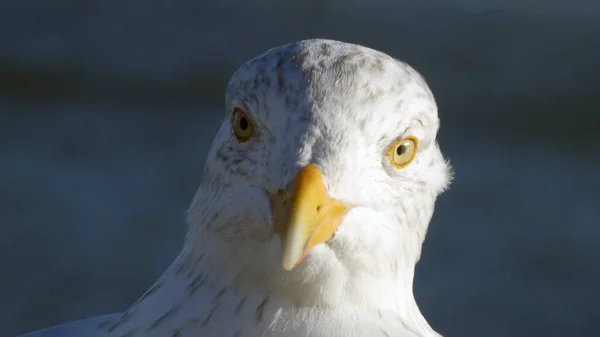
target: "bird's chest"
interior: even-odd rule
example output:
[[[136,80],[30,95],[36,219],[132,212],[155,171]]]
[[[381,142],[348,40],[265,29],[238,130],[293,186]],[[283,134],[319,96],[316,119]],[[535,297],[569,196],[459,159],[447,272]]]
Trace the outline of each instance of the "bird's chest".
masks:
[[[308,307],[299,306],[272,295],[246,294],[225,288],[203,287],[200,292],[179,301],[167,302],[160,300],[147,303],[142,307],[133,310],[131,317],[121,322],[110,336],[121,337],[235,337],[388,337],[419,336],[407,330],[407,325],[394,314],[377,311],[371,312],[360,311],[350,306],[341,306],[337,309]],[[173,295],[160,298],[174,300]]]
[[[233,337],[386,337],[418,336],[413,334],[398,320],[380,313],[358,313],[352,310],[324,310],[291,306],[274,298],[266,296],[233,296],[214,303],[211,308],[202,316],[190,317],[171,329],[171,334],[163,335],[171,337],[210,337],[214,336]]]

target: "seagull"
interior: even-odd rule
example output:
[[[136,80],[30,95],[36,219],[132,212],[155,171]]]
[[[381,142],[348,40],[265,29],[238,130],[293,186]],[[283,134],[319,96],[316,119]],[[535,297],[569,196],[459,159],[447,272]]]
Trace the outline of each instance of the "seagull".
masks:
[[[22,337],[415,337],[442,336],[433,330],[420,312],[413,293],[414,273],[437,198],[449,185],[454,171],[442,154],[436,139],[439,121],[435,99],[424,78],[409,65],[382,52],[360,45],[325,39],[309,39],[273,48],[243,64],[232,76],[226,88],[225,116],[209,151],[200,185],[186,214],[188,228],[181,251],[170,266],[146,292],[124,312],[89,318],[29,333]]]

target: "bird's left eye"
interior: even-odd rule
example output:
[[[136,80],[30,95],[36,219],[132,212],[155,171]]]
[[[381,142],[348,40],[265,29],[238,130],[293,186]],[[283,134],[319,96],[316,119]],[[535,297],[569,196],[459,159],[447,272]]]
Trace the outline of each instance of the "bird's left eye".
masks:
[[[392,165],[398,168],[402,168],[408,165],[414,158],[417,150],[418,142],[416,138],[412,136],[409,136],[398,141],[394,143],[390,147],[388,151],[388,156]]]
[[[233,132],[235,136],[240,142],[244,142],[250,139],[254,134],[254,127],[250,119],[246,113],[240,108],[236,107],[233,112],[232,125]]]

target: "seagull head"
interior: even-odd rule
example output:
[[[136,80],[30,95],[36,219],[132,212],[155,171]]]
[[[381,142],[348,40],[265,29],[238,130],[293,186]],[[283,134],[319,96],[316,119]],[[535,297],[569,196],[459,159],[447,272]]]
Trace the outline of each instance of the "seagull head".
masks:
[[[328,40],[306,40],[272,49],[243,64],[230,79],[226,92],[225,117],[208,154],[201,184],[188,212],[189,229],[185,244],[190,253],[202,258],[203,268],[222,280],[255,290],[277,292],[293,300],[305,303],[335,303],[341,299],[367,305],[370,298],[395,300],[391,289],[411,288],[414,271],[438,195],[448,187],[452,172],[436,141],[439,122],[435,100],[423,77],[408,65],[385,54],[362,46]]]

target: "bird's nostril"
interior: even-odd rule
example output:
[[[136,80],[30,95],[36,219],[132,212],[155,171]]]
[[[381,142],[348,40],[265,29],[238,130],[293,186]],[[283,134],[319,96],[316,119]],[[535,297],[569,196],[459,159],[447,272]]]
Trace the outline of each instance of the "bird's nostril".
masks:
[[[316,211],[319,212],[320,212],[321,208],[321,205],[319,205],[316,207]]]

